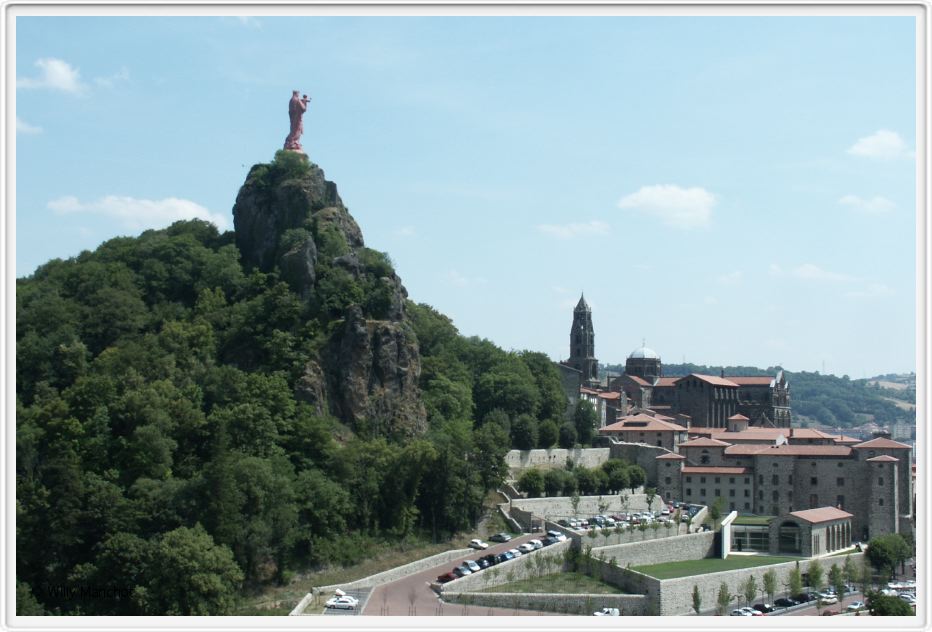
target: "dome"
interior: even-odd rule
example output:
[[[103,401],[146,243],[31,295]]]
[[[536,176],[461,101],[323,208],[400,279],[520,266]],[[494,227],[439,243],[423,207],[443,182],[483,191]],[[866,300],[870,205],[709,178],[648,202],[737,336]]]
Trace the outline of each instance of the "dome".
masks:
[[[660,356],[654,351],[646,346],[642,346],[629,354],[628,358],[639,359],[655,359],[660,360]]]

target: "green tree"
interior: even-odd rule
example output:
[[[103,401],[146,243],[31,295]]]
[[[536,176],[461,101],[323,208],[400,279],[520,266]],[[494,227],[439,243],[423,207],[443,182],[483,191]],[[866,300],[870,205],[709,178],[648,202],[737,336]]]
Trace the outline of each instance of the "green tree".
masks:
[[[574,425],[567,423],[560,427],[558,442],[560,448],[568,449],[572,449],[575,445],[577,441],[577,432]]]
[[[545,472],[544,477],[544,489],[548,497],[560,496],[563,490],[564,482],[563,470],[551,469]]]
[[[733,597],[726,583],[722,581],[717,596],[717,613],[720,617],[725,615]]]
[[[504,480],[508,473],[508,469],[504,459],[510,445],[508,434],[502,426],[492,423],[487,423],[474,432],[474,442],[473,459],[485,490],[496,489]]]
[[[809,578],[809,586],[817,592],[822,591],[825,586],[825,581],[824,570],[819,559],[815,559],[810,562],[807,570]]]
[[[873,585],[873,571],[872,566],[868,558],[863,556],[858,578],[858,582],[860,585],[861,592],[866,595]]]
[[[45,610],[35,597],[28,583],[20,581],[16,581],[16,608],[15,612],[16,616],[41,616],[47,614]]]
[[[721,497],[717,497],[709,507],[708,510],[708,514],[713,522],[713,528],[717,530],[719,525],[719,521],[722,516],[724,505],[724,499]]]
[[[858,569],[850,555],[845,555],[845,560],[843,568],[843,574],[847,583],[853,586],[858,582],[859,578]]]
[[[878,591],[869,591],[866,595],[866,606],[872,616],[913,616],[915,613],[912,606],[896,596],[890,596],[884,595]]]
[[[521,450],[529,450],[534,448],[537,444],[538,431],[537,420],[532,416],[528,414],[523,414],[518,416],[512,424],[511,431],[512,446],[516,449]]]
[[[577,401],[577,404],[574,413],[574,425],[577,433],[578,441],[584,446],[589,446],[598,425],[598,420],[596,412],[592,404],[584,400]]]
[[[885,576],[890,577],[894,575],[897,565],[903,563],[910,558],[912,552],[909,545],[900,534],[894,533],[873,538],[868,542],[867,556],[872,566]]]
[[[766,594],[767,594],[769,603],[773,603],[775,595],[777,591],[777,574],[772,568],[762,575],[763,589]]]
[[[700,591],[698,585],[694,584],[692,595],[692,607],[696,615],[701,614],[702,599]]]
[[[829,585],[833,587],[835,591],[840,604],[843,602],[846,592],[846,586],[844,573],[838,565],[833,563],[829,569],[828,578]]]
[[[749,575],[745,581],[741,585],[742,592],[748,606],[753,602],[758,592],[758,587],[757,580],[755,575]]]
[[[657,495],[657,490],[653,487],[647,487],[643,490],[645,495],[648,509],[652,509],[653,502]]]
[[[522,473],[518,480],[518,489],[532,498],[541,496],[545,490],[544,477],[540,470],[536,468],[531,468]]]
[[[798,563],[797,563],[795,567],[788,572],[788,584],[790,595],[794,596],[800,594],[803,589],[803,584],[802,575]]]
[[[559,430],[556,422],[550,419],[546,419],[538,424],[538,447],[545,449],[551,448],[557,441],[559,437]]]
[[[631,465],[625,470],[628,478],[628,486],[632,493],[639,487],[645,484],[647,478],[645,469],[638,465]]]
[[[199,524],[192,528],[181,527],[163,535],[155,541],[147,571],[148,581],[145,586],[137,586],[133,597],[142,604],[144,613],[152,615],[231,615],[236,602],[236,595],[243,580],[243,574],[234,561],[232,552],[226,547],[215,543],[213,539]]]

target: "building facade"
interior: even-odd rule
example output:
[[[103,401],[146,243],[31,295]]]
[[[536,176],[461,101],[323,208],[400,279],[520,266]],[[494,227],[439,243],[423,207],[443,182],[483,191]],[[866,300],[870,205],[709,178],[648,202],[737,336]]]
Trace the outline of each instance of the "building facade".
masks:
[[[565,363],[569,366],[580,371],[583,384],[591,384],[598,381],[598,364],[594,350],[594,333],[591,309],[586,302],[582,295],[574,311],[570,335],[570,357]]]

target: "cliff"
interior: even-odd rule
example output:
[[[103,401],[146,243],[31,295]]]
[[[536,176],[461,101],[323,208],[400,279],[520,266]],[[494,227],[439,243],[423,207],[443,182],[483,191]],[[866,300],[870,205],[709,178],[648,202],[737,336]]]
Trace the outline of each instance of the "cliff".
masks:
[[[233,211],[236,240],[245,267],[278,273],[294,292],[310,304],[327,334],[296,385],[296,397],[315,406],[321,412],[329,412],[355,429],[393,436],[410,436],[426,430],[426,415],[419,392],[420,358],[417,341],[405,312],[406,291],[385,255],[366,248],[360,228],[340,199],[336,185],[326,179],[323,171],[300,153],[279,151],[273,164],[254,164],[238,194]]]

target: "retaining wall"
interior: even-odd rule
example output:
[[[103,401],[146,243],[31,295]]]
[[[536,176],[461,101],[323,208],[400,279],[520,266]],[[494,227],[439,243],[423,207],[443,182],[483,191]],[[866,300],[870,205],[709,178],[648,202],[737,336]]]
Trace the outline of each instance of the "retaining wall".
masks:
[[[649,527],[644,531],[627,528],[619,535],[613,527],[605,530],[595,531],[596,535],[593,539],[588,531],[580,536],[581,544],[591,546],[595,549],[614,545],[634,543],[673,537],[686,534],[686,524],[682,523],[669,528],[662,526],[655,530]]]
[[[679,615],[692,613],[692,593],[695,585],[699,587],[703,609],[716,607],[719,588],[723,581],[727,584],[731,593],[737,596],[728,609],[746,605],[740,586],[750,576],[755,575],[759,589],[763,586],[763,575],[771,569],[777,573],[778,594],[783,594],[789,572],[795,567],[795,561],[781,564],[707,574],[660,581],[660,615]],[[843,567],[845,556],[829,556],[818,558],[826,578],[832,563]],[[812,560],[801,559],[799,563],[801,572],[806,572]],[[859,566],[864,553],[851,553],[852,559]],[[756,601],[762,601],[767,598],[759,594]]]
[[[509,561],[493,566],[481,571],[443,584],[441,588],[443,596],[449,591],[456,592],[471,592],[541,575],[561,571],[564,565],[563,559],[567,549],[571,546],[573,541],[568,539],[564,542],[560,542]],[[536,559],[551,559],[550,565],[545,567],[539,567]]]
[[[714,532],[703,532],[703,533],[683,535],[602,547],[593,550],[593,554],[605,554],[606,560],[614,558],[620,567],[635,566],[668,562],[703,559],[711,556],[714,552]]]
[[[544,469],[565,468],[567,458],[571,458],[575,464],[590,468],[598,466],[609,459],[610,448],[577,448],[573,449],[554,448],[546,450],[540,449],[522,451],[518,450],[510,450],[504,458],[512,477],[516,477],[524,470],[534,467]]]
[[[641,595],[537,593],[485,593],[469,592],[467,593],[444,593],[444,601],[452,603],[464,603],[472,605],[489,607],[523,609],[581,615],[589,615],[604,607],[618,608],[623,616],[641,615],[646,613],[646,599]]]
[[[651,508],[647,506],[646,497],[640,489],[634,493],[627,493],[627,510],[618,495],[586,496],[580,496],[577,511],[573,511],[571,497],[564,496],[539,498],[516,499],[512,501],[512,508],[532,513],[536,516],[554,520],[565,518],[580,517],[586,518],[600,514],[627,513],[651,509],[656,510],[661,508],[662,504],[660,497],[656,495]]]

